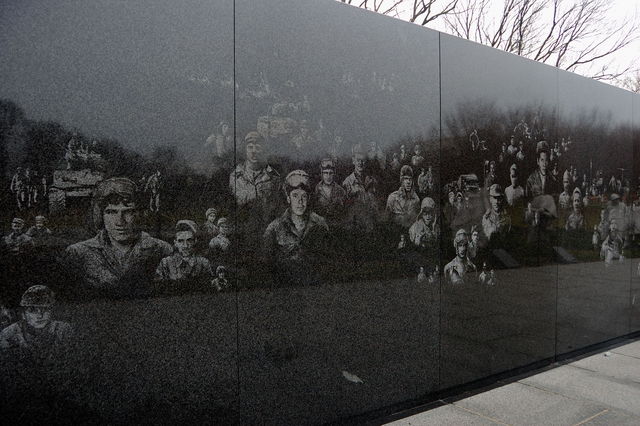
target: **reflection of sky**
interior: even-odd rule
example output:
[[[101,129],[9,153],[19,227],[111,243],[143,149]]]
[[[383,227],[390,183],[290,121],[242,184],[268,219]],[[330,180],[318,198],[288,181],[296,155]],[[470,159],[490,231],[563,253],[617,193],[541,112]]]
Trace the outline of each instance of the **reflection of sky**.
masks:
[[[3,1],[0,11],[0,75],[0,97],[11,99],[24,109],[28,118],[58,121],[67,127],[75,127],[86,134],[118,139],[125,144],[139,147],[175,144],[190,146],[200,146],[221,118],[229,119],[232,106],[231,90],[223,91],[217,78],[232,74],[232,1],[152,1],[116,2],[107,0],[50,2],[44,1]]]

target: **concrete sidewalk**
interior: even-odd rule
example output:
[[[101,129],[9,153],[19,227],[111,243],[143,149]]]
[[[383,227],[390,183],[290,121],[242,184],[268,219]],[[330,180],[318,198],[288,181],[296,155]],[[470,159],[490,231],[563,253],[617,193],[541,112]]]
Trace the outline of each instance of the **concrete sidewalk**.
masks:
[[[640,340],[638,340],[545,371],[466,398],[453,401],[440,401],[445,405],[390,423],[392,425],[588,425],[640,425]]]

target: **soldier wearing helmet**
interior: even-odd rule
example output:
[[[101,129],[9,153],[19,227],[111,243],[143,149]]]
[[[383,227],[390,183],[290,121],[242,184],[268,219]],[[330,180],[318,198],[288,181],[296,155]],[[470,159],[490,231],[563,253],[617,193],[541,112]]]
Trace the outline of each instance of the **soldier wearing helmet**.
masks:
[[[288,207],[282,215],[271,222],[268,226],[263,236],[263,251],[265,260],[279,271],[284,273],[286,278],[299,279],[304,278],[305,271],[313,272],[308,268],[317,259],[314,259],[315,251],[322,248],[328,233],[328,227],[324,218],[311,211],[309,202],[311,191],[309,174],[302,170],[295,170],[288,174],[285,180],[285,189]]]
[[[195,249],[197,242],[198,228],[194,220],[178,220],[175,229],[175,237],[174,241],[175,253],[162,259],[159,264],[156,270],[156,279],[164,284],[168,289],[177,291],[198,288],[202,288],[210,282],[213,277],[213,272],[209,260],[195,253]]]
[[[526,186],[526,196],[530,199],[541,195],[557,193],[557,181],[549,169],[551,164],[549,147],[546,141],[539,141],[536,148],[537,154],[537,168],[528,178]]]
[[[563,177],[562,183],[563,187],[563,191],[558,197],[558,204],[559,208],[564,209],[569,209],[571,205],[572,200],[572,196],[570,188],[571,186],[571,176],[569,170],[565,170]]]
[[[18,348],[33,351],[48,349],[68,342],[72,333],[71,327],[67,322],[52,320],[52,309],[55,303],[55,295],[48,287],[41,285],[35,285],[28,288],[23,295],[20,304],[23,309],[21,320],[10,325],[0,332],[0,349],[13,349]]]
[[[376,198],[377,182],[375,178],[367,174],[365,169],[366,155],[360,144],[353,146],[352,153],[352,160],[354,167],[354,172],[344,180],[342,185],[346,192],[347,197],[346,202],[347,210],[346,225],[355,230],[367,233],[373,231],[375,225],[378,217],[378,203]]]
[[[329,159],[323,159],[320,166],[321,176],[321,181],[316,185],[313,198],[315,210],[331,224],[337,224],[341,219],[344,212],[344,206],[346,198],[346,191],[339,185],[335,181],[335,165],[333,160]]]
[[[11,233],[6,236],[2,239],[2,250],[13,256],[21,256],[29,253],[34,247],[34,241],[28,234],[24,232],[25,222],[22,218],[14,217],[11,223]]]
[[[415,246],[423,248],[432,247],[436,247],[439,235],[439,230],[435,218],[435,203],[433,199],[429,197],[425,197],[422,201],[420,211],[415,221],[409,229],[409,239]]]
[[[565,225],[565,229],[568,231],[581,231],[585,230],[585,220],[583,212],[582,195],[580,189],[576,187],[574,190],[572,197],[572,203],[573,209],[571,213],[567,218]]]
[[[136,184],[128,178],[111,178],[100,183],[96,188],[93,199],[93,210],[94,222],[99,230],[95,237],[67,247],[65,257],[69,272],[75,276],[78,292],[90,295],[113,297],[135,297],[148,296],[150,291],[148,284],[153,280],[155,270],[161,259],[172,254],[172,247],[167,242],[154,238],[138,229],[138,214],[142,205]]]
[[[490,240],[494,234],[505,234],[511,230],[511,219],[505,210],[504,201],[504,193],[501,186],[498,184],[493,184],[489,189],[489,196],[490,208],[485,213],[482,218],[482,226],[485,237]]]
[[[420,200],[414,189],[413,180],[413,171],[410,166],[406,165],[401,167],[400,176],[400,188],[389,195],[387,201],[386,208],[386,212],[390,220],[406,229],[410,227],[420,211]]]
[[[468,274],[475,274],[477,270],[476,266],[469,260],[467,254],[469,242],[467,232],[463,229],[459,229],[456,233],[453,243],[456,253],[456,257],[444,267],[444,274],[448,282],[455,284],[462,284],[468,281]]]
[[[281,181],[280,175],[266,163],[265,140],[257,131],[251,131],[244,137],[245,161],[237,166],[231,174],[229,183],[231,192],[234,194],[238,207],[254,207],[258,209],[264,220],[271,220],[274,216],[272,211],[280,195]]]

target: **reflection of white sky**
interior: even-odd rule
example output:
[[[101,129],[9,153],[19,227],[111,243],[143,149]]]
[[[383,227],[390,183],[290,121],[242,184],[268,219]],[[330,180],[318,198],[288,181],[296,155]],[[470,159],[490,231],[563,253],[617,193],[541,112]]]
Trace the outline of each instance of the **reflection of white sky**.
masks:
[[[603,61],[598,63],[600,65],[594,69],[610,63],[611,69],[623,69],[629,66],[633,68],[640,68],[639,62],[640,60],[640,40],[637,40],[624,49],[612,55]],[[633,19],[634,15],[640,20],[640,0],[610,0],[611,6],[608,12],[609,19],[620,22],[626,19]],[[434,22],[428,23],[428,27],[444,32],[448,32],[444,20],[439,19]],[[496,13],[500,11],[504,2],[499,0],[493,0]],[[588,75],[591,71],[587,68],[578,69],[578,73]],[[410,1],[405,1],[407,9],[411,8]],[[568,3],[574,0],[564,0]],[[401,18],[407,15],[401,14]],[[638,35],[640,38],[640,30]]]

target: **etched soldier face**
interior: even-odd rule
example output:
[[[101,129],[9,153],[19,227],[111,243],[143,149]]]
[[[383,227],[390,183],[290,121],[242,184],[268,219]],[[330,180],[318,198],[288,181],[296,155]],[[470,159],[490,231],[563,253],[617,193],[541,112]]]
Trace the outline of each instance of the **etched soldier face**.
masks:
[[[610,225],[610,231],[613,232],[617,231],[617,224],[615,220],[611,220]]]
[[[227,236],[231,234],[233,229],[228,223],[224,223],[219,226],[219,233],[224,236]]]
[[[216,213],[211,213],[207,216],[207,220],[212,223],[216,223],[215,222],[217,218]]]
[[[477,231],[474,231],[471,236],[471,241],[475,244],[477,244],[479,236]]]
[[[358,153],[353,156],[353,161],[354,169],[357,174],[360,174],[364,172],[365,163],[365,159],[366,160],[364,155],[360,153]]]
[[[250,142],[246,144],[246,158],[249,163],[257,165],[262,163],[263,159],[263,147],[259,144]]]
[[[498,213],[501,211],[503,202],[503,197],[497,197],[491,196],[490,198],[489,196],[491,207],[493,212]]]
[[[188,257],[192,255],[195,244],[195,237],[192,231],[178,231],[175,237],[174,244],[180,255],[184,257]]]
[[[489,170],[490,174],[494,174],[495,172],[495,163],[491,162],[489,166]]]
[[[518,178],[516,173],[511,173],[510,176],[511,185],[515,188],[516,187],[518,182]]]
[[[225,277],[225,271],[222,269],[218,272],[217,277],[220,279],[224,279]]]
[[[44,220],[40,219],[36,219],[35,221],[35,225],[37,229],[43,229],[45,226]]]
[[[575,211],[578,211],[581,207],[582,204],[580,198],[576,197],[574,197],[573,200],[573,207]]]
[[[137,212],[133,203],[124,204],[120,203],[118,204],[108,204],[103,211],[103,220],[105,229],[109,237],[114,241],[123,243],[133,240],[136,236],[136,226]]]
[[[36,329],[41,329],[47,326],[51,319],[51,312],[50,308],[46,307],[26,307],[23,313],[23,317],[29,326]]]
[[[433,212],[430,210],[425,210],[425,211],[423,214],[423,219],[427,225],[430,225],[432,223],[433,219]]]
[[[409,177],[406,176],[402,178],[401,185],[403,190],[407,192],[411,191],[413,183],[413,180]]]
[[[540,152],[538,157],[537,162],[538,167],[540,172],[542,175],[546,175],[549,163],[549,160],[548,153],[544,152]]]
[[[453,206],[455,203],[455,196],[454,192],[449,192],[448,196],[449,204]]]
[[[335,175],[334,170],[330,169],[326,169],[322,170],[322,180],[325,185],[331,185],[334,181],[334,177]]]
[[[308,195],[305,190],[300,188],[296,188],[288,194],[287,198],[292,214],[299,216],[301,216],[305,214],[308,204]]]
[[[570,186],[570,182],[568,178],[567,179],[563,179],[563,187],[565,192],[569,192]]]
[[[468,242],[466,241],[460,241],[456,246],[456,251],[458,258],[462,259],[466,258],[468,247]]]
[[[13,221],[11,225],[12,232],[18,235],[22,234],[24,229],[24,224],[17,222]]]

